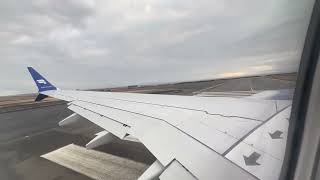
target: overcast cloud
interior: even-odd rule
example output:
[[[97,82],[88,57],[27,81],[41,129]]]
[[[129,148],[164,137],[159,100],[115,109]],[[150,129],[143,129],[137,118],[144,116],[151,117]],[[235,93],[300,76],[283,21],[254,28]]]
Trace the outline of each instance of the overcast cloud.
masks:
[[[26,68],[31,65],[46,76],[52,83],[61,88],[92,88],[151,83],[183,81],[247,75],[260,73],[291,72],[297,70],[312,7],[314,0],[269,0],[265,1],[251,0],[121,0],[114,1],[106,0],[95,1],[87,0],[0,0],[0,52],[1,56],[0,73],[0,95],[16,93],[35,92],[36,90]]]

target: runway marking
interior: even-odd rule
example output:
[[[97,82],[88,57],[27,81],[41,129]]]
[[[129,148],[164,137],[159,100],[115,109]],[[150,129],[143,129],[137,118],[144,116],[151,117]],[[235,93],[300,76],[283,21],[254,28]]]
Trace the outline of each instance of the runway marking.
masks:
[[[275,77],[271,77],[273,76],[269,77],[266,77],[273,80],[283,81],[289,83],[295,84],[296,82],[296,80],[292,80],[282,79]]]
[[[60,165],[70,169],[94,179],[122,179],[127,180],[132,179],[136,179],[147,169],[147,165],[120,157],[97,151],[93,150],[89,150],[83,147],[78,146],[73,144],[68,145],[56,150],[43,155],[41,157],[56,163]]]
[[[20,136],[16,138],[12,139],[8,141],[2,142],[0,140],[0,145],[4,145],[12,143],[16,143],[22,140],[28,139],[36,136],[41,135],[48,132],[53,131],[55,131],[55,128],[48,128],[50,129],[46,129],[42,131],[30,134],[31,135]]]
[[[208,90],[211,89],[218,87],[226,83],[227,82],[221,82],[223,83],[216,84],[212,86],[204,88],[205,89],[202,89],[192,92],[194,95],[197,94],[199,94],[200,93]]]
[[[256,92],[252,91],[212,91],[210,92],[202,92],[196,95],[196,96],[205,97],[234,97],[239,98],[249,96],[256,94]]]

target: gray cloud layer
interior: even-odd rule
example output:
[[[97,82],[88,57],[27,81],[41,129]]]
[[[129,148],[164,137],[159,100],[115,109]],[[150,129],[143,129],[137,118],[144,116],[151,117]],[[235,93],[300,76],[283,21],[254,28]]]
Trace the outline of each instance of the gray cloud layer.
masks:
[[[262,73],[288,72],[297,70],[302,47],[313,3],[313,0],[304,1],[298,0],[271,0],[267,1],[247,0],[203,0],[199,1],[185,0],[170,1],[166,0],[122,0],[118,1],[66,0],[2,0],[0,4],[0,51],[1,55],[0,78],[0,94],[29,92],[36,91],[26,70],[26,66],[33,66],[60,88],[87,88],[113,86],[142,83],[194,80]]]

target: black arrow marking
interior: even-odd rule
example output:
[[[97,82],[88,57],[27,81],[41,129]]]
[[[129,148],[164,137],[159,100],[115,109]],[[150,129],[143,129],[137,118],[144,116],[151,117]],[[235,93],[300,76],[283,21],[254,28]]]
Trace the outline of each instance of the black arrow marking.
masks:
[[[254,152],[249,156],[248,157],[243,155],[244,160],[246,165],[249,166],[256,166],[261,164],[257,163],[257,161],[261,155],[258,153]]]
[[[283,132],[278,130],[273,133],[269,133],[270,137],[273,139],[282,139],[282,137],[281,136]]]

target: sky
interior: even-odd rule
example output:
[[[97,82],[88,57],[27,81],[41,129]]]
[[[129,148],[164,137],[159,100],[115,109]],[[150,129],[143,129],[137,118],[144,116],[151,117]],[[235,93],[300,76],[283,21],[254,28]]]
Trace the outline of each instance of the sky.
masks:
[[[36,88],[27,71],[27,66],[32,66],[42,74],[53,84],[62,89],[94,88],[169,82],[188,81],[260,74],[266,74],[297,71],[313,3],[313,0],[270,0],[266,1],[246,0],[96,0],[0,0],[0,95],[36,92]]]

